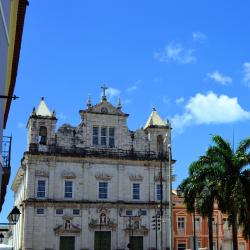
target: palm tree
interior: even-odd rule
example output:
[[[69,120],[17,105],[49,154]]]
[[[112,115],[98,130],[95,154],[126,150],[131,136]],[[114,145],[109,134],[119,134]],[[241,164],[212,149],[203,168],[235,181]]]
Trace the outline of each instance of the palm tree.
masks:
[[[207,151],[206,155],[206,159],[204,159],[204,163],[215,164],[221,168],[223,173],[222,173],[221,179],[217,181],[224,184],[220,186],[220,193],[223,197],[226,202],[225,207],[227,213],[232,226],[233,246],[233,250],[238,250],[238,241],[237,237],[238,227],[238,215],[239,217],[239,224],[243,226],[244,231],[244,235],[249,237],[250,233],[249,226],[242,220],[246,218],[250,226],[250,220],[249,216],[250,210],[250,202],[248,196],[250,194],[245,192],[249,189],[250,181],[249,174],[249,170],[246,170],[250,163],[250,154],[248,150],[250,146],[250,137],[246,139],[241,141],[238,148],[234,151],[234,147],[231,146],[229,142],[225,141],[221,136],[217,135],[212,137],[214,145],[210,146]]]
[[[208,218],[209,245],[209,249],[213,250],[213,220],[212,222],[213,215],[213,211],[215,200],[222,209],[223,207],[223,201],[218,191],[219,189],[217,180],[220,179],[221,172],[221,168],[215,164],[208,162],[207,156],[203,156],[197,161],[192,163],[189,168],[189,177],[182,182],[179,187],[183,192],[184,198],[184,202],[186,205],[188,212],[192,213],[196,210],[204,217]]]

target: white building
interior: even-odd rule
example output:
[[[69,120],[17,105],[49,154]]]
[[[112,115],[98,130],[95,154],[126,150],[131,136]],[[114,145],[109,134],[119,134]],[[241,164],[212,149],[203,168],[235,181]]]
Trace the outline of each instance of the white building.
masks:
[[[128,129],[127,124],[128,114],[123,113],[120,100],[116,108],[108,102],[105,95],[105,88],[103,88],[102,101],[93,107],[89,98],[86,110],[80,110],[81,122],[77,127],[64,124],[56,132],[56,124],[57,120],[55,112],[50,112],[43,98],[37,109],[34,108],[28,122],[28,146],[21,161],[21,165],[15,177],[12,188],[15,194],[15,205],[19,207],[21,214],[19,221],[14,230],[14,249],[37,250],[59,250],[127,249],[129,242],[136,249],[155,249],[156,243],[156,231],[152,229],[152,216],[159,212],[161,196],[161,168],[162,170],[163,195],[162,206],[163,213],[162,220],[162,231],[157,230],[158,248],[167,249],[169,245],[168,222],[168,197],[167,193],[168,181],[168,146],[171,142],[171,130],[169,122],[164,123],[154,108],[145,126],[133,132]]]

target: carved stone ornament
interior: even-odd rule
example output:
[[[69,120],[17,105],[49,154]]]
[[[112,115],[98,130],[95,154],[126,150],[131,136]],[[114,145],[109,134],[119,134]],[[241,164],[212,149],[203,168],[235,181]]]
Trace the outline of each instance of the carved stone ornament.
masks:
[[[143,176],[139,174],[130,174],[129,177],[131,181],[142,181],[143,180]]]
[[[133,234],[136,235],[142,235],[144,236],[148,235],[149,230],[146,226],[142,225],[140,225],[140,228],[133,228]],[[125,230],[126,234],[130,234],[130,230],[131,230],[129,227],[129,225]]]
[[[35,172],[35,176],[45,177],[49,177],[49,172],[48,171],[40,170],[36,170]]]
[[[80,235],[81,230],[78,225],[75,225],[71,222],[72,218],[73,217],[68,216],[64,216],[63,219],[63,224],[61,225],[57,225],[54,229],[55,235],[70,234],[76,235]]]
[[[158,173],[154,178],[155,182],[160,182],[161,178],[160,173]],[[166,181],[166,177],[162,176],[162,180],[165,181]]]
[[[73,172],[66,171],[62,172],[62,175],[60,175],[64,178],[71,179],[75,179],[76,177],[75,173]]]
[[[107,181],[112,179],[112,176],[106,173],[97,173],[96,172],[95,177],[97,180],[102,180]]]
[[[114,221],[109,218],[107,218],[106,223],[101,224],[101,227],[105,230],[110,230],[114,231],[117,227],[117,225]],[[92,230],[95,230],[100,228],[100,223],[99,219],[94,219],[92,218],[89,224],[89,228]]]

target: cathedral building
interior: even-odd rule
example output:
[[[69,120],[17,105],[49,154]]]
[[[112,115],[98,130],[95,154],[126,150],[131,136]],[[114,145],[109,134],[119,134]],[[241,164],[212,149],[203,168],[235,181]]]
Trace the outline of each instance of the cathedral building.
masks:
[[[162,120],[154,108],[144,127],[134,131],[129,130],[127,124],[128,114],[124,113],[120,102],[115,106],[108,102],[105,92],[107,88],[103,87],[101,102],[93,106],[89,97],[87,104],[87,108],[79,111],[81,122],[77,127],[66,124],[56,129],[57,118],[55,112],[51,112],[42,98],[38,107],[33,109],[27,124],[28,134],[28,143],[12,186],[14,193],[15,204],[21,211],[20,219],[13,229],[14,233],[14,250],[81,250],[164,249],[168,249],[171,243],[171,235],[169,231],[170,224],[169,194],[171,190],[171,166],[174,162],[171,157],[171,124]],[[152,222],[156,216],[158,222]]]

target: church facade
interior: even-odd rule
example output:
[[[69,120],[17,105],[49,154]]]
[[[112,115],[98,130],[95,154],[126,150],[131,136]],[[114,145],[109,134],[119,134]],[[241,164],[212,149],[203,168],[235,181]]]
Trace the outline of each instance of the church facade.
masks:
[[[120,101],[116,107],[107,100],[104,87],[101,102],[93,106],[89,98],[87,104],[87,109],[79,111],[81,119],[80,124],[76,127],[66,124],[56,129],[57,118],[55,112],[51,112],[42,97],[38,108],[34,108],[27,124],[28,134],[28,144],[12,186],[15,196],[15,205],[19,207],[21,214],[19,221],[14,227],[14,250],[81,250],[156,249],[168,249],[170,243],[169,228],[169,197],[171,173],[170,168],[172,164],[170,148],[171,142],[171,127],[169,122],[164,123],[154,108],[144,127],[134,131],[130,131],[127,126],[128,114],[123,112]],[[158,223],[152,222],[156,215]]]

